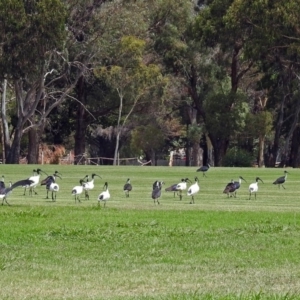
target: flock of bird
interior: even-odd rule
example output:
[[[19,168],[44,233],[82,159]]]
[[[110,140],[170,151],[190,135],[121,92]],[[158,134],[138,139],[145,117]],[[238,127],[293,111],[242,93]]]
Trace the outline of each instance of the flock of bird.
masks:
[[[7,197],[13,189],[20,186],[24,187],[24,195],[26,194],[26,190],[29,189],[29,195],[37,194],[35,188],[39,185],[45,185],[47,194],[45,199],[49,199],[49,192],[51,192],[52,201],[56,201],[56,195],[59,190],[59,185],[56,181],[57,178],[62,179],[62,174],[57,171],[55,171],[53,175],[49,175],[38,168],[39,169],[33,170],[33,175],[26,179],[18,181],[13,184],[10,181],[8,187],[5,186],[4,179],[4,175],[0,181],[0,199],[2,199],[2,206],[4,202],[8,205]],[[197,176],[195,176],[193,184],[189,178],[182,178],[180,182],[165,188],[165,192],[174,192],[174,197],[177,195],[181,201],[182,200],[183,194],[187,189],[187,196],[191,197],[191,204],[195,203],[194,197],[200,190],[199,181]],[[102,179],[102,177],[96,174],[92,174],[90,181],[89,179],[89,175],[87,175],[79,181],[79,185],[73,187],[70,194],[74,197],[75,202],[81,202],[80,197],[84,192],[85,200],[89,200],[89,191],[95,188],[94,181],[96,176]],[[227,194],[228,197],[236,197],[237,191],[240,188],[242,181],[247,182],[241,175],[237,181],[231,180],[225,187],[223,193]],[[159,199],[161,196],[162,187],[165,183],[162,181],[156,181],[152,184],[152,198],[155,203],[160,204]],[[105,207],[106,201],[110,199],[110,193],[108,189],[108,183],[105,182],[102,192],[97,196],[98,203],[103,202]],[[258,190],[258,181],[264,183],[262,179],[256,176],[255,182],[249,185],[249,201],[253,193],[256,200],[256,194]],[[272,183],[281,187],[285,188],[283,184],[286,182],[288,172],[284,170],[284,176],[278,178]],[[132,190],[132,186],[129,177],[123,187],[123,190],[127,199]],[[207,177],[205,173],[209,170],[210,165],[203,166],[196,171],[199,172],[203,172],[203,177]],[[47,177],[40,182],[41,173],[45,174]]]

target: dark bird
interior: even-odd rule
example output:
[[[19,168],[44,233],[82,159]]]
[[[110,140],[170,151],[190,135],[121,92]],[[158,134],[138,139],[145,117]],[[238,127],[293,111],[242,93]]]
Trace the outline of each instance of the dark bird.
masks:
[[[197,172],[203,172],[203,176],[207,177],[206,176],[206,174],[205,174],[209,169],[211,167],[208,163],[206,166],[203,166],[198,169],[197,168]]]
[[[224,190],[223,193],[226,193],[228,196],[232,197],[232,196],[236,197],[236,193],[239,188],[240,188],[242,180],[246,182],[246,180],[241,176],[239,176],[239,180],[237,181],[231,180],[231,182],[227,184],[227,185]]]
[[[49,176],[42,181],[41,184],[42,185],[46,185],[47,194],[46,199],[50,198],[48,196],[49,191],[52,192],[52,201],[56,201],[56,194],[59,190],[59,186],[56,182],[56,178],[58,177],[61,179],[62,179],[60,175],[62,174],[57,171],[56,170],[54,174]]]
[[[125,196],[128,197],[129,197],[129,194],[132,190],[132,186],[130,180],[130,178],[128,178],[123,188],[124,192],[125,192]]]
[[[249,185],[249,201],[253,192],[255,196],[255,200],[256,198],[256,194],[258,190],[258,180],[260,180],[263,184],[264,182],[258,177],[256,177],[256,182]]]
[[[153,183],[152,198],[154,201],[154,205],[157,201],[157,204],[160,204],[159,199],[161,196],[161,191],[162,185],[165,183],[162,181],[156,181],[156,183],[155,187]]]
[[[276,185],[277,184],[280,189],[280,185],[281,186],[285,189],[284,185],[283,185],[285,182],[287,178],[287,174],[289,174],[285,169],[284,173],[285,175],[276,179],[276,180],[272,183]]]
[[[0,199],[2,199],[2,205],[4,204],[4,200],[8,206],[9,205],[10,205],[7,200],[8,195],[10,194],[13,189],[19,186],[28,186],[32,184],[33,182],[32,180],[24,179],[26,180],[22,180],[15,182],[13,185],[10,181],[10,185],[9,187],[5,187],[4,181],[2,185],[1,183],[0,190]]]

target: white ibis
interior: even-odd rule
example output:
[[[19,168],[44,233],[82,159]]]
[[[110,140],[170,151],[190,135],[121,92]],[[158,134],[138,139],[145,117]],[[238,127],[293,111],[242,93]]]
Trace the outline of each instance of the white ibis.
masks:
[[[256,177],[256,179],[255,183],[250,184],[249,187],[249,201],[253,192],[255,196],[255,200],[256,198],[256,194],[258,190],[258,180],[262,182],[263,184],[264,182],[258,177]]]
[[[84,189],[83,187],[84,181],[84,179],[80,179],[80,185],[78,186],[73,187],[72,191],[71,192],[72,195],[75,196],[75,204],[77,199],[79,203],[80,201],[81,203],[80,199],[80,196],[82,193]]]
[[[177,187],[178,183],[172,185],[167,188],[165,188],[165,191],[168,192],[174,192],[174,198],[177,191],[178,193]],[[181,182],[184,182],[185,180],[186,179],[181,179]]]
[[[12,192],[13,189],[19,186],[28,186],[32,184],[33,182],[32,180],[24,179],[26,180],[22,180],[15,182],[13,185],[10,181],[10,185],[9,187],[5,187],[4,181],[1,185],[0,188],[0,199],[2,199],[2,204],[3,206],[4,202],[8,205],[10,205],[7,200],[8,195]]]
[[[63,179],[59,176],[62,175],[57,171],[56,170],[54,174],[49,176],[41,182],[41,185],[46,185],[47,194],[46,199],[50,198],[48,196],[49,190],[52,194],[52,201],[56,201],[56,194],[59,190],[59,186],[56,182],[56,177],[58,177],[61,179]]]
[[[89,191],[93,189],[94,189],[95,185],[94,186],[94,181],[96,176],[100,178],[101,180],[102,178],[102,177],[98,175],[93,173],[92,175],[92,179],[89,181],[85,182],[83,186],[84,186],[85,194],[85,198],[89,200]]]
[[[198,183],[198,181],[199,181],[197,177],[195,177],[195,183],[193,184],[188,188],[187,195],[192,197],[192,199],[190,203],[190,204],[195,203],[194,200],[194,195],[200,191],[200,187]]]
[[[183,191],[187,189],[187,182],[191,182],[190,183],[192,182],[187,178],[184,179],[183,178],[181,182],[177,184],[176,189],[178,192],[178,194],[181,201],[182,199],[182,191]]]
[[[129,194],[132,190],[132,186],[130,180],[130,178],[128,178],[123,188],[124,193],[125,191],[125,196],[128,197],[129,197]]]
[[[197,172],[203,172],[203,178],[204,176],[207,177],[205,173],[208,171],[211,166],[209,165],[211,164],[206,164],[208,165],[201,166],[198,170],[197,168]]]
[[[281,186],[285,189],[284,185],[283,185],[285,182],[287,178],[287,174],[289,174],[285,169],[284,173],[285,175],[276,179],[273,183],[273,184],[278,185],[279,189],[280,187]]]
[[[98,203],[100,206],[100,202],[103,201],[104,203],[104,208],[106,205],[106,201],[110,199],[110,193],[108,189],[108,184],[106,181],[103,188],[105,190],[99,194],[98,199]]]
[[[39,169],[34,169],[33,172],[34,173],[33,176],[29,177],[28,180],[31,180],[33,182],[32,184],[28,186],[24,186],[24,195],[25,197],[26,189],[29,188],[29,195],[32,195],[34,191],[35,196],[36,194],[37,196],[37,192],[35,190],[36,186],[38,185],[40,180],[41,172],[47,175],[47,174],[40,169],[38,168]]]

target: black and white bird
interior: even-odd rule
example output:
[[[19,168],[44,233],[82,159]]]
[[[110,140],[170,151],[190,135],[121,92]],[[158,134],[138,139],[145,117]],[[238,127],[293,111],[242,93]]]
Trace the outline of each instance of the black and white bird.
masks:
[[[36,187],[39,183],[41,175],[41,173],[47,174],[40,169],[39,168],[35,170],[34,168],[33,172],[33,176],[31,176],[27,179],[30,180],[33,182],[32,184],[28,186],[24,186],[24,196],[25,196],[27,188],[29,188],[29,195],[31,195],[32,197],[33,192],[36,196],[37,194],[37,192],[35,190]]]
[[[185,178],[184,180],[183,178],[181,182],[177,184],[176,189],[177,189],[180,200],[182,200],[182,192],[187,189],[187,182],[191,183],[191,180],[190,182],[189,178]]]
[[[22,180],[15,182],[13,185],[10,181],[9,183],[9,187],[5,187],[5,186],[4,182],[1,183],[0,188],[0,199],[2,199],[2,204],[3,206],[4,202],[8,205],[10,205],[7,200],[8,195],[12,192],[13,189],[19,186],[31,185],[33,183],[32,180],[24,179],[26,180]]]
[[[58,178],[62,179],[60,175],[62,174],[57,171],[56,170],[54,174],[49,176],[41,182],[41,185],[46,185],[47,194],[46,199],[49,199],[48,194],[50,191],[52,194],[52,201],[56,201],[56,194],[59,190],[59,186],[56,182],[56,178],[58,177]]]
[[[237,181],[231,180],[231,182],[227,184],[223,192],[224,194],[225,192],[228,196],[232,197],[232,196],[236,197],[236,193],[239,188],[240,188],[242,180],[246,182],[246,180],[241,176],[239,176],[239,180]]]
[[[3,174],[0,181],[0,188],[5,188],[5,178]]]
[[[178,193],[177,187],[178,183],[175,184],[174,184],[166,188],[165,189],[166,192],[174,192],[174,198],[175,196],[177,191],[177,195]],[[181,182],[184,182],[185,180],[186,179],[181,179]]]
[[[73,187],[71,194],[75,197],[75,204],[77,199],[78,202],[82,202],[80,200],[80,196],[83,192],[84,188],[83,189],[84,179],[80,179],[79,183],[81,184],[78,186]]]
[[[83,186],[84,186],[85,196],[86,199],[89,200],[89,191],[93,189],[94,189],[95,185],[94,186],[94,181],[96,176],[100,178],[101,180],[102,178],[102,177],[98,175],[93,173],[92,175],[92,179],[89,181],[85,182]]]
[[[104,208],[106,205],[106,201],[110,199],[111,196],[109,191],[108,188],[108,184],[106,181],[103,188],[105,190],[99,194],[98,199],[98,203],[100,206],[100,202],[103,201],[104,203]]]
[[[249,201],[253,192],[255,196],[255,200],[256,198],[256,194],[258,190],[258,180],[262,182],[263,184],[264,182],[258,177],[257,176],[255,182],[249,185]]]
[[[132,191],[132,187],[131,183],[130,178],[128,178],[123,188],[124,193],[125,191],[125,196],[128,197],[129,197],[129,193]]]
[[[206,178],[206,174],[205,174],[209,169],[211,167],[210,164],[206,164],[208,165],[201,166],[198,170],[197,168],[197,172],[203,172],[203,178],[205,176]]]
[[[154,205],[157,201],[157,204],[160,204],[159,199],[161,197],[161,193],[162,185],[165,183],[162,181],[156,181],[156,184],[155,187],[153,183],[153,187],[152,194],[151,196],[154,201]]]
[[[200,187],[198,183],[198,181],[199,181],[197,177],[195,177],[195,183],[193,184],[188,188],[187,195],[192,197],[192,199],[190,203],[190,204],[195,203],[194,200],[194,195],[200,191]]]
[[[278,185],[279,189],[280,187],[281,186],[285,189],[284,185],[283,185],[285,182],[287,178],[287,174],[289,174],[285,169],[284,173],[285,175],[276,179],[273,183],[274,185]]]

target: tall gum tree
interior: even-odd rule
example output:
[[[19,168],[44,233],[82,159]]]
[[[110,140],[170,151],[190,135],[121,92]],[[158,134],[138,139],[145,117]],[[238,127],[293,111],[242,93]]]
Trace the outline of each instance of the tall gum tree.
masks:
[[[164,82],[160,69],[157,65],[151,64],[147,65],[143,59],[146,44],[145,41],[132,36],[124,36],[117,45],[116,54],[113,65],[106,66],[95,69],[95,75],[103,80],[117,93],[119,100],[119,105],[116,129],[116,142],[113,165],[116,165],[118,156],[120,135],[123,127],[134,110],[138,102],[154,90],[157,90]]]
[[[17,122],[14,134],[11,141],[4,141],[9,146],[5,154],[6,158],[6,163],[19,163],[20,145],[23,134],[32,128],[36,125],[34,118],[38,106],[41,101],[46,101],[45,81],[49,70],[47,68],[52,56],[52,52],[61,48],[65,37],[65,20],[66,16],[64,6],[61,1],[57,0],[25,1],[9,0],[0,2],[0,40],[1,46],[0,69],[0,76],[1,80],[8,80],[12,85],[15,93]],[[44,112],[40,112],[40,116],[45,117],[49,113],[46,109]]]

